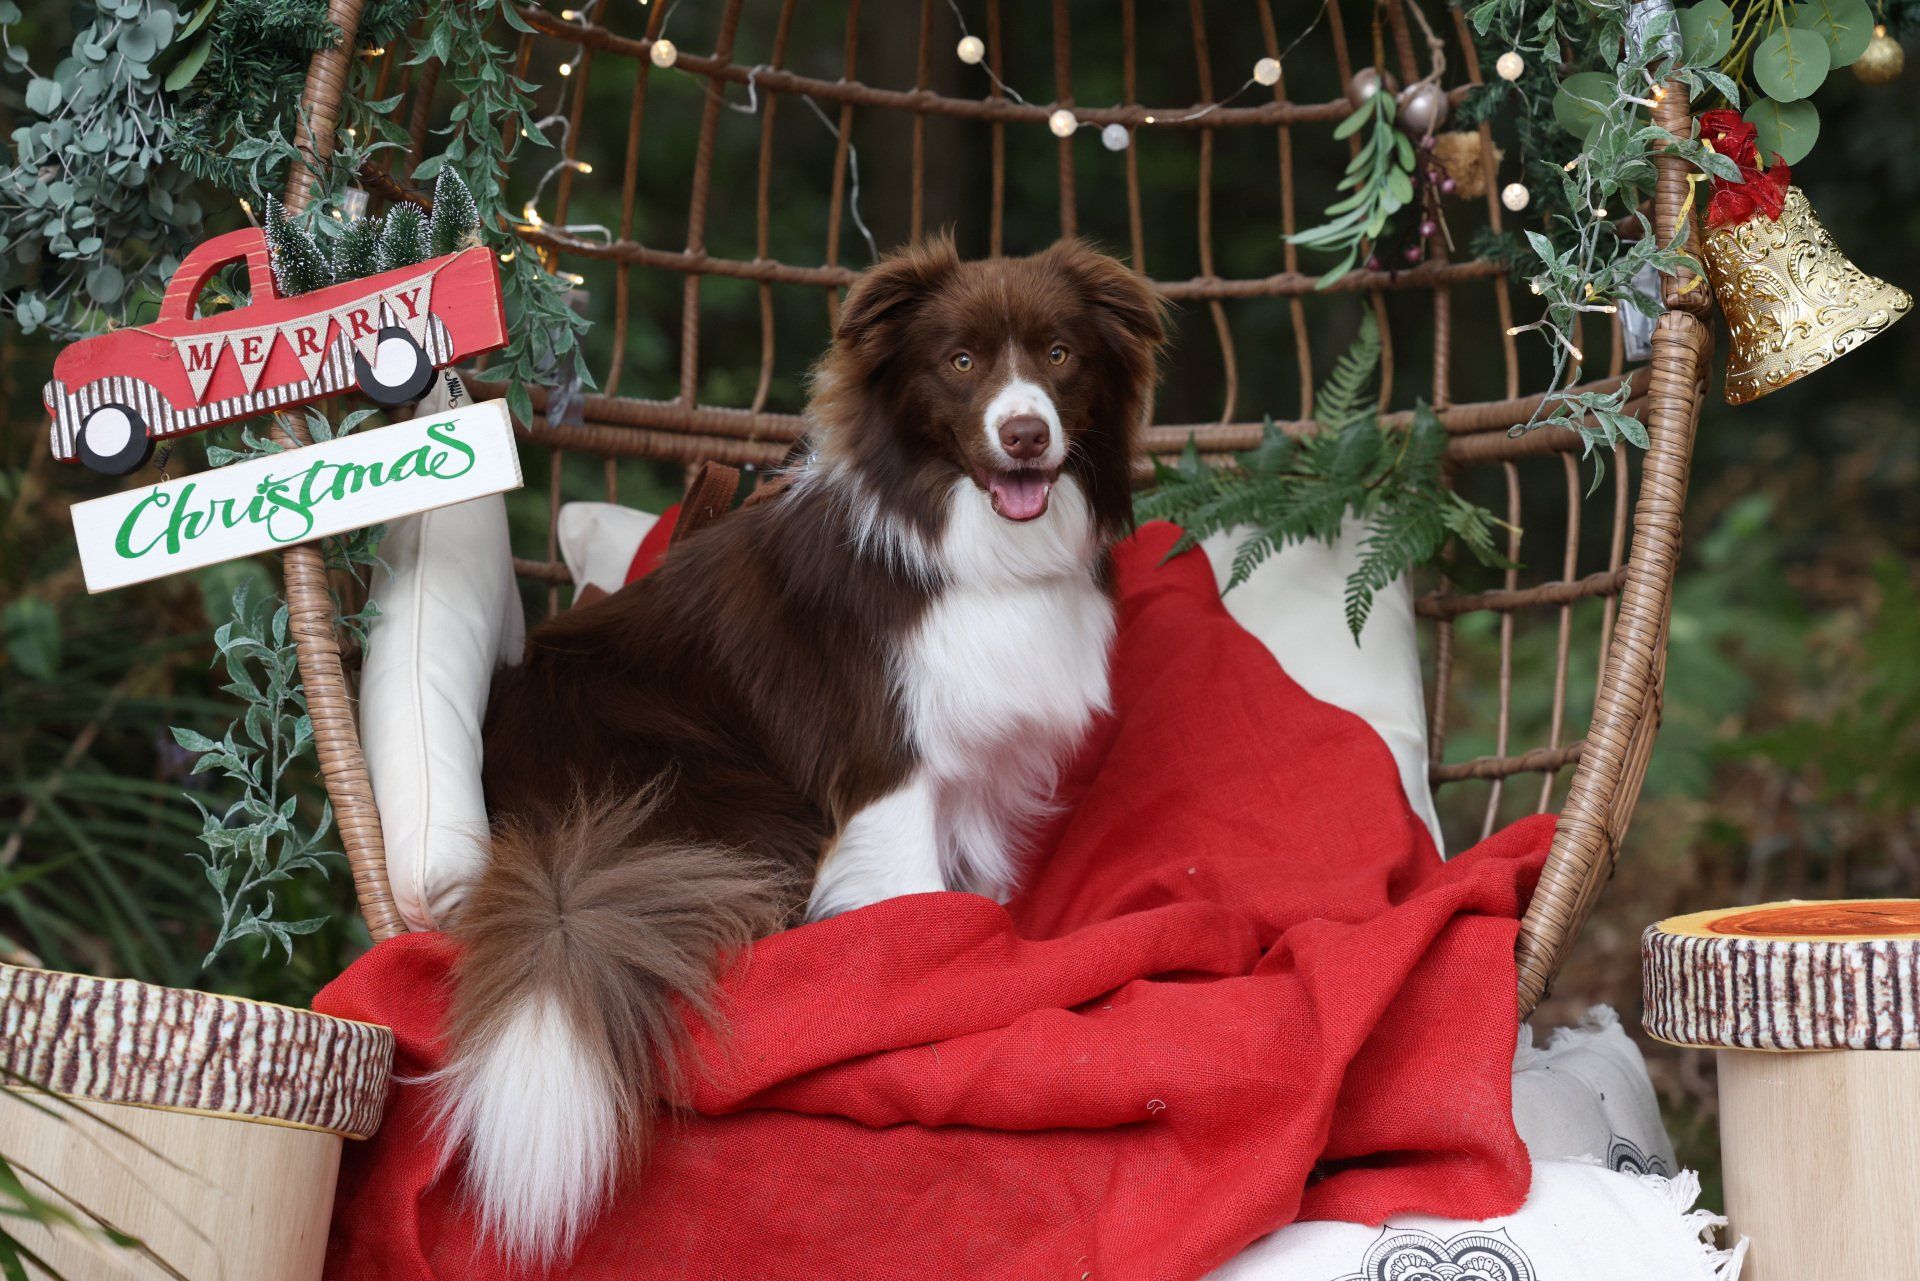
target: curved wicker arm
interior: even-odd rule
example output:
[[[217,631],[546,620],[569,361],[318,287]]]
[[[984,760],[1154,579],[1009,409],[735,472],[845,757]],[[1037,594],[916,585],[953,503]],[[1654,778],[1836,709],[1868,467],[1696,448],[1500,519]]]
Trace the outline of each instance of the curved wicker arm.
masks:
[[[337,614],[322,553],[314,544],[291,547],[283,554],[283,568],[293,636],[321,771],[351,871],[362,916],[376,941],[405,931],[389,890],[382,830],[359,737],[354,708],[339,650]],[[310,63],[295,142],[298,157],[289,175],[284,204],[293,213],[307,205],[314,177],[304,157],[323,161],[331,153],[353,45],[364,0],[331,0],[327,15],[340,34],[336,43],[315,53]],[[310,443],[302,426],[292,414],[276,414],[273,435],[288,448]]]
[[[1645,422],[1651,442],[1643,469],[1616,629],[1601,675],[1586,745],[1572,781],[1549,857],[1516,941],[1520,1017],[1525,1018],[1541,1000],[1612,873],[1619,846],[1643,782],[1659,718],[1671,590],[1680,552],[1683,509],[1710,335],[1699,314],[1710,306],[1702,279],[1685,270],[1662,281],[1666,310],[1655,327]],[[1688,195],[1690,166],[1675,155],[1656,158],[1655,227],[1664,240],[1683,233],[1689,250],[1698,251]],[[1692,124],[1683,90],[1670,84],[1655,105],[1654,120],[1677,136],[1688,136]]]

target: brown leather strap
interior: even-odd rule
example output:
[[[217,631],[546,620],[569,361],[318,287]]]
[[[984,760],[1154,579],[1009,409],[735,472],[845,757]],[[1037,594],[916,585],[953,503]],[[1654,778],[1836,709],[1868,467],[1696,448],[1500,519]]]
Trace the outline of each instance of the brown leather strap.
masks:
[[[683,498],[671,541],[676,544],[729,511],[739,483],[740,472],[736,468],[710,460],[700,464]]]
[[[742,501],[742,508],[751,507],[778,497],[787,490],[799,473],[795,471],[784,471],[775,474],[762,482]]]

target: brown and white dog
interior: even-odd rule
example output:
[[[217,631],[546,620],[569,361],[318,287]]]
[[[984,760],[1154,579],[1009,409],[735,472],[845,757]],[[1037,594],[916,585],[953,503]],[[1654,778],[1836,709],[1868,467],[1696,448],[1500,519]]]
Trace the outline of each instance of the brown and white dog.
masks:
[[[450,1152],[463,1148],[484,1225],[509,1254],[541,1261],[567,1252],[623,1170],[645,1155],[657,1103],[682,1095],[683,1004],[709,1016],[714,975],[726,954],[784,925],[915,892],[960,889],[1005,899],[1017,882],[1022,831],[1047,803],[1059,767],[1108,700],[1107,661],[1115,624],[1106,551],[1131,526],[1130,467],[1164,332],[1158,302],[1145,283],[1114,260],[1071,240],[1029,258],[962,262],[944,237],[880,262],[850,290],[808,409],[815,455],[779,499],[740,510],[681,542],[650,577],[534,631],[523,663],[497,673],[485,729],[485,787],[495,827],[490,858],[452,929],[462,944],[442,1099]]]

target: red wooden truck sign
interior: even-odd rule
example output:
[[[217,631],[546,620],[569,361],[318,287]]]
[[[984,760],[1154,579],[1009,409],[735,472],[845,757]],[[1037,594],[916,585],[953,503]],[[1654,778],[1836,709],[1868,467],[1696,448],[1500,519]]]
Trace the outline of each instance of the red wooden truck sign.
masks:
[[[500,284],[492,252],[480,246],[292,297],[278,295],[263,233],[247,227],[206,241],[189,253],[169,284],[155,322],[116,330],[70,346],[58,355],[45,391],[54,457],[114,475],[128,474],[148,461],[156,441],[356,389],[389,406],[418,399],[431,385],[437,370],[507,343]],[[244,258],[253,303],[203,318],[195,315],[199,296],[216,270]]]

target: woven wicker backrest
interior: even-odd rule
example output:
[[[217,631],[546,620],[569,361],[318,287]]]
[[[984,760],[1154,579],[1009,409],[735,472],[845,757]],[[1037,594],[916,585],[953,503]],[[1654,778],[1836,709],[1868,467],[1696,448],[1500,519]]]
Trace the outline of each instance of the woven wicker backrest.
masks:
[[[522,432],[533,476],[542,450],[555,515],[568,453],[603,458],[611,495],[620,458],[777,465],[800,432],[801,374],[825,342],[841,291],[877,248],[951,223],[965,250],[1026,253],[1054,235],[1094,233],[1151,278],[1175,308],[1179,335],[1147,445],[1170,455],[1192,438],[1211,456],[1252,446],[1268,413],[1290,431],[1312,431],[1312,388],[1367,307],[1387,340],[1381,403],[1401,415],[1418,394],[1440,410],[1456,476],[1516,525],[1505,581],[1468,592],[1441,581],[1416,604],[1431,629],[1431,776],[1436,785],[1484,788],[1484,829],[1518,809],[1562,807],[1553,856],[1519,942],[1522,1010],[1538,1001],[1609,872],[1640,785],[1655,729],[1672,572],[1706,345],[1704,290],[1671,280],[1651,363],[1627,372],[1619,332],[1590,334],[1589,385],[1611,387],[1625,376],[1653,442],[1644,459],[1615,452],[1603,488],[1589,498],[1574,432],[1508,433],[1534,409],[1543,378],[1510,336],[1517,301],[1503,268],[1465,253],[1475,228],[1503,226],[1496,185],[1448,212],[1453,248],[1436,236],[1422,265],[1397,272],[1357,270],[1328,291],[1282,234],[1317,220],[1347,154],[1331,130],[1350,110],[1340,91],[1356,65],[1386,64],[1406,83],[1424,75],[1437,44],[1454,87],[1480,82],[1479,64],[1457,6],[1431,21],[1399,0],[1324,9],[1251,0],[1229,21],[1202,5],[922,0],[863,13],[860,0],[801,11],[796,0],[601,2],[579,14],[528,9],[518,60],[558,123],[559,155],[526,160],[535,194],[521,249],[581,278],[601,339],[597,393],[550,421],[543,389]],[[400,929],[386,894],[379,836],[316,555],[291,551],[286,570],[321,755],[368,921],[377,937]],[[1450,718],[1464,676],[1497,688],[1488,750],[1463,758],[1448,750]],[[1515,742],[1517,628],[1547,628],[1552,662],[1521,701],[1546,725],[1542,741]],[[441,113],[433,65],[403,71],[390,50],[384,90],[404,89],[417,162]],[[317,54],[307,89],[308,145],[326,153],[344,78],[345,54]],[[1048,133],[1048,116],[1095,82],[1113,105],[1073,105],[1081,122],[1126,127],[1133,143],[1118,153]],[[1262,219],[1271,251],[1244,275],[1219,262],[1216,229]],[[789,67],[795,29],[838,23],[839,67]],[[1656,225],[1680,227],[1686,185],[1680,161],[1663,159]],[[544,546],[518,549],[521,574],[556,587],[564,580],[550,519]],[[633,84],[624,121],[588,116],[595,76]],[[782,186],[805,147],[819,149],[818,182],[796,192]],[[953,64],[963,19],[987,46],[982,69]],[[819,227],[813,246],[777,256],[775,239],[808,222]],[[1280,83],[1238,85],[1262,54],[1282,59]],[[1481,355],[1456,363],[1493,384],[1456,388],[1455,352],[1470,342]],[[663,70],[649,58],[670,19],[678,61]],[[1267,153],[1258,194],[1245,189],[1249,141]],[[1054,153],[1046,190],[1032,193],[1035,147]],[[1668,126],[1687,131],[1686,105],[1670,93],[1660,109]],[[1232,147],[1236,187],[1216,191],[1219,154]],[[351,34],[359,0],[334,0],[332,19]],[[419,198],[383,175],[368,175],[380,195]],[[1499,169],[1486,126],[1478,131],[1486,171]],[[1471,632],[1491,651],[1469,662],[1461,640]],[[1181,212],[1171,213],[1167,173],[1179,173]],[[583,229],[580,209],[594,202],[609,217]],[[295,173],[288,203],[303,201],[309,178]]]

